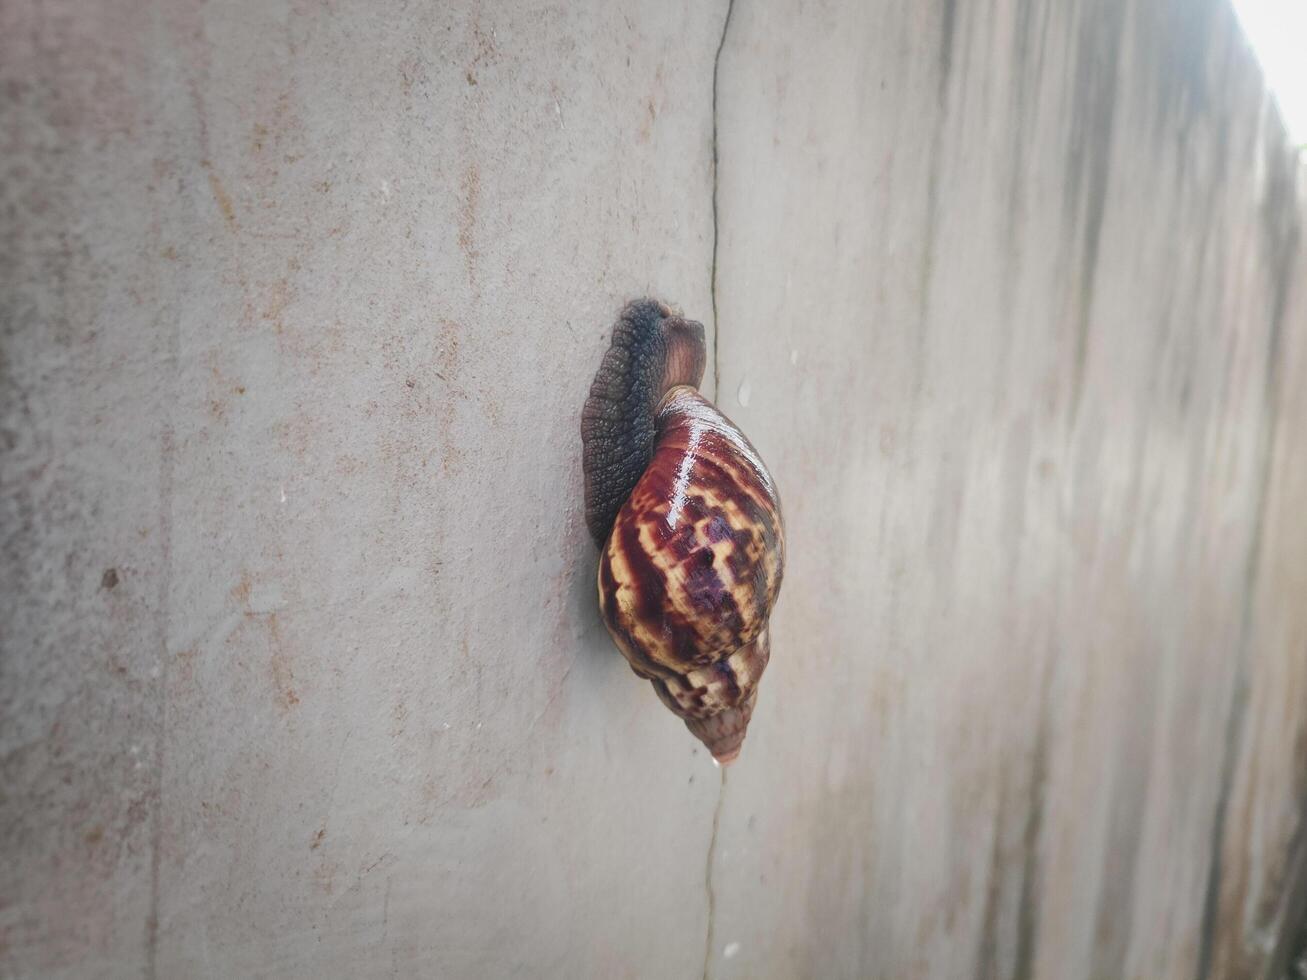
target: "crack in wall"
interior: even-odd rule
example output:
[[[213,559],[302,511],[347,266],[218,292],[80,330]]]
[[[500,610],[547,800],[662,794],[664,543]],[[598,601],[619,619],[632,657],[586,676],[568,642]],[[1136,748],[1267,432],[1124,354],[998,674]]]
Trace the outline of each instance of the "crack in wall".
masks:
[[[716,898],[712,876],[713,866],[724,799],[727,771],[723,766],[720,771],[721,777],[717,802],[715,808],[710,841],[705,864],[705,886],[707,905],[707,923],[702,975],[703,980],[709,980],[714,942],[716,909]]]
[[[728,0],[726,14],[714,58],[711,107],[712,139],[712,212],[713,234],[710,279],[711,306],[713,318],[713,364],[714,398],[720,400],[720,375],[718,355],[719,345],[718,287],[719,217],[718,195],[719,153],[718,99],[720,65],[734,6],[734,0]]]
[[[711,199],[713,232],[710,277],[710,293],[713,322],[713,395],[717,402],[721,400],[719,359],[720,333],[718,298],[718,261],[720,238],[719,221],[719,146],[718,98],[721,59],[733,13],[735,0],[728,0],[721,33],[714,56],[711,101]],[[702,973],[703,980],[709,980],[715,935],[716,901],[712,873],[725,794],[727,772],[723,766],[720,771],[720,781],[708,850],[706,855],[704,880],[706,900],[706,931]]]

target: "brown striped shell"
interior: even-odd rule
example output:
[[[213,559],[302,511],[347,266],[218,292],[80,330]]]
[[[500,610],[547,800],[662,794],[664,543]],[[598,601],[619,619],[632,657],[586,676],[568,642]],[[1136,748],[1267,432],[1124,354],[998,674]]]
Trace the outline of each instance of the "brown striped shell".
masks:
[[[784,538],[778,496],[770,474],[745,436],[696,390],[707,360],[703,328],[654,300],[640,300],[624,308],[582,416],[587,522],[601,550],[598,577],[600,608],[609,631],[636,673],[652,682],[660,698],[724,765],[737,757],[755,704],[758,683],[770,655],[768,621],[783,578]]]
[[[769,658],[768,619],[780,588],[785,550],[778,497],[769,473],[744,435],[693,388],[682,386],[669,391],[658,413],[655,456],[618,514],[599,561],[599,597],[605,624],[636,673],[650,680],[666,706],[679,716],[721,763],[737,756],[753,710],[758,683]]]

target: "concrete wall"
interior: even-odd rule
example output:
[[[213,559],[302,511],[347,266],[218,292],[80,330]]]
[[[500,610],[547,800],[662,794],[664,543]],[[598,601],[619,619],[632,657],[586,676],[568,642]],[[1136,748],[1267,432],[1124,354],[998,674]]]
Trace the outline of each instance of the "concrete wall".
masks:
[[[1299,950],[1307,886],[1307,275],[1301,184],[1231,14],[1216,0],[1056,0],[557,4],[14,0],[0,5],[3,535],[0,683],[0,975],[56,977],[1280,977]],[[595,614],[595,555],[581,520],[578,413],[621,302],[654,292],[710,325],[719,401],[769,460],[786,504],[791,558],[773,629],[773,659],[743,757],[726,779],[616,653]]]

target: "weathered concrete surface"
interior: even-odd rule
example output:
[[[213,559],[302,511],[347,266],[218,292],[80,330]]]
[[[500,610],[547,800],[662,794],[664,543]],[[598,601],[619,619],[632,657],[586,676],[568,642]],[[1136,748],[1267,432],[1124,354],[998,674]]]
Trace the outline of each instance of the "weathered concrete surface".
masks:
[[[1301,192],[1251,59],[1223,5],[1201,2],[771,3],[700,4],[342,5],[115,1],[0,5],[4,492],[0,688],[0,973],[7,976],[1278,977],[1294,953],[1307,896],[1307,518],[1307,269]],[[726,781],[612,649],[595,613],[593,552],[580,517],[578,413],[614,312],[625,298],[651,291],[712,322],[722,403],[767,457],[784,493],[791,550],[769,673],[744,755]]]
[[[1264,115],[1257,75],[1225,9],[1113,4],[904,5],[799,17],[796,9],[738,3],[722,61],[719,297],[721,382],[728,408],[783,477],[793,554],[764,721],[727,792],[721,840],[745,843],[719,863],[718,935],[749,935],[733,968],[739,976],[1263,977],[1271,948],[1286,935],[1289,849],[1301,876],[1307,755],[1307,619],[1301,601],[1307,565],[1307,405],[1294,382],[1307,368],[1307,263],[1298,242],[1301,211],[1276,124]],[[752,928],[762,879],[766,942]]]

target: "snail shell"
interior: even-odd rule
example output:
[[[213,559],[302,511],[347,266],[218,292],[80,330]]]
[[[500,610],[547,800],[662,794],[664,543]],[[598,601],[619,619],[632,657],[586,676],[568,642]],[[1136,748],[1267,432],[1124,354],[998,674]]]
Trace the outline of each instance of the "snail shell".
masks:
[[[609,632],[637,675],[650,680],[661,699],[724,765],[737,757],[756,702],[757,686],[770,656],[768,622],[782,582],[784,535],[776,486],[754,448],[737,428],[697,391],[706,361],[703,328],[651,299],[628,304],[613,331],[613,342],[596,377],[582,418],[587,524],[601,551],[598,574],[599,605]]]

